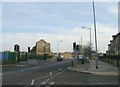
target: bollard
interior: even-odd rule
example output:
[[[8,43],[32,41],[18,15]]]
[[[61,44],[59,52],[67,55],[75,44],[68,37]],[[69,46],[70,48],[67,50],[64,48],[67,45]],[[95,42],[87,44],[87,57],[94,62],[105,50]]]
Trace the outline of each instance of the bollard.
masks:
[[[84,64],[84,59],[82,59],[81,62],[81,64]]]
[[[73,63],[73,59],[72,62],[72,66],[74,66]]]

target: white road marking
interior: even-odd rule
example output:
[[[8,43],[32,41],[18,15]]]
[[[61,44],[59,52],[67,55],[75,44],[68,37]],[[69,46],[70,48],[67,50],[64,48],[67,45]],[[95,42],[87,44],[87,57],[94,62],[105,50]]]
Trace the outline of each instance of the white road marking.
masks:
[[[32,80],[31,85],[34,84],[35,80],[37,80],[49,77],[51,76],[49,75],[47,76],[46,76],[38,78]],[[44,82],[41,83],[44,84]]]
[[[52,72],[50,72],[50,76],[52,76]]]
[[[52,79],[53,79],[53,77],[49,78]]]
[[[29,70],[27,69],[22,69],[24,70],[20,70],[22,71]]]
[[[51,79],[47,79],[46,82],[47,82]]]
[[[55,82],[52,82],[48,85],[52,85],[56,83]]]
[[[35,80],[37,80],[49,77],[51,76],[49,75],[47,76],[46,76],[34,79]]]
[[[46,83],[47,82],[43,82],[41,83],[42,85]]]
[[[31,85],[35,84],[34,83],[34,80],[32,80]]]
[[[59,71],[61,72],[62,70],[60,67]]]
[[[59,75],[59,73],[55,74],[58,75]]]
[[[64,72],[66,70],[62,71],[56,74],[50,78],[45,81],[41,83],[42,85],[46,83],[50,80]],[[56,84],[55,83],[55,82],[51,82],[50,85]],[[49,76],[51,76],[50,74]]]
[[[25,70],[20,70],[23,71]]]
[[[80,83],[76,83],[70,82],[57,82],[55,83],[65,84],[69,84],[76,85],[80,85]]]

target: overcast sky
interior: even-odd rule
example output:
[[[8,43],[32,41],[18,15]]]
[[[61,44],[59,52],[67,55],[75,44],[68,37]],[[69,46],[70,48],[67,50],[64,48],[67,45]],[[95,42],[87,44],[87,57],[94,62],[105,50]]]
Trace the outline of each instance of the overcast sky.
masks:
[[[92,42],[94,45],[94,34],[93,19],[92,2],[6,2],[2,3],[2,4],[2,50],[0,47],[0,52],[1,50],[3,51],[8,50],[13,51],[13,45],[17,43],[18,44],[20,45],[20,50],[23,51],[27,51],[27,47],[29,46],[32,48],[36,43],[38,41],[41,39],[46,39],[44,40],[50,43],[51,43],[51,50],[54,52],[58,51],[57,50],[57,42],[61,40],[63,41],[59,43],[59,50],[62,51],[72,51],[72,44],[74,41],[78,43],[81,42],[81,36],[83,45],[87,44],[89,40],[89,31],[88,29],[84,29],[81,27],[88,27],[92,29]],[[118,3],[116,2],[96,2],[95,4],[96,16],[97,28],[97,32],[98,48],[99,52],[105,52],[109,43],[112,38],[112,35],[117,34],[118,30]]]

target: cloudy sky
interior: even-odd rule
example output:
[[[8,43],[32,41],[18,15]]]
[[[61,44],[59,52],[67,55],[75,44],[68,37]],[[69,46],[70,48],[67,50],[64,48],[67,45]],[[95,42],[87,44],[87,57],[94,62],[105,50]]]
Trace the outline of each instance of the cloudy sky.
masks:
[[[92,29],[92,42],[94,45],[94,36],[93,17],[92,2],[3,2],[2,5],[2,50],[0,47],[0,51],[3,51],[8,50],[13,51],[13,45],[16,44],[16,43],[20,45],[20,50],[23,51],[27,51],[27,47],[29,46],[32,48],[36,43],[38,41],[41,39],[45,39],[47,42],[51,43],[51,50],[54,52],[58,51],[57,50],[57,42],[59,42],[59,50],[62,51],[72,51],[72,44],[74,41],[80,44],[81,40],[81,36],[82,37],[82,44],[84,45],[88,43],[90,37],[89,36],[89,31],[86,27],[86,29],[81,28],[84,26]],[[118,3],[116,2],[95,2],[96,17],[97,27],[97,32],[98,48],[99,52],[104,52],[107,50],[107,46],[112,38],[112,35],[116,34],[118,31]],[[62,42],[58,41],[62,40]]]

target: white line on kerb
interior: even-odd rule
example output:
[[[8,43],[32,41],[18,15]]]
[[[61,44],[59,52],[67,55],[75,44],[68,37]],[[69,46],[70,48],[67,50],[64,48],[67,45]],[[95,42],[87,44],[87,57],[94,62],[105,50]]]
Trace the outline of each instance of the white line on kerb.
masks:
[[[31,85],[35,84],[34,83],[34,80],[32,80]]]

